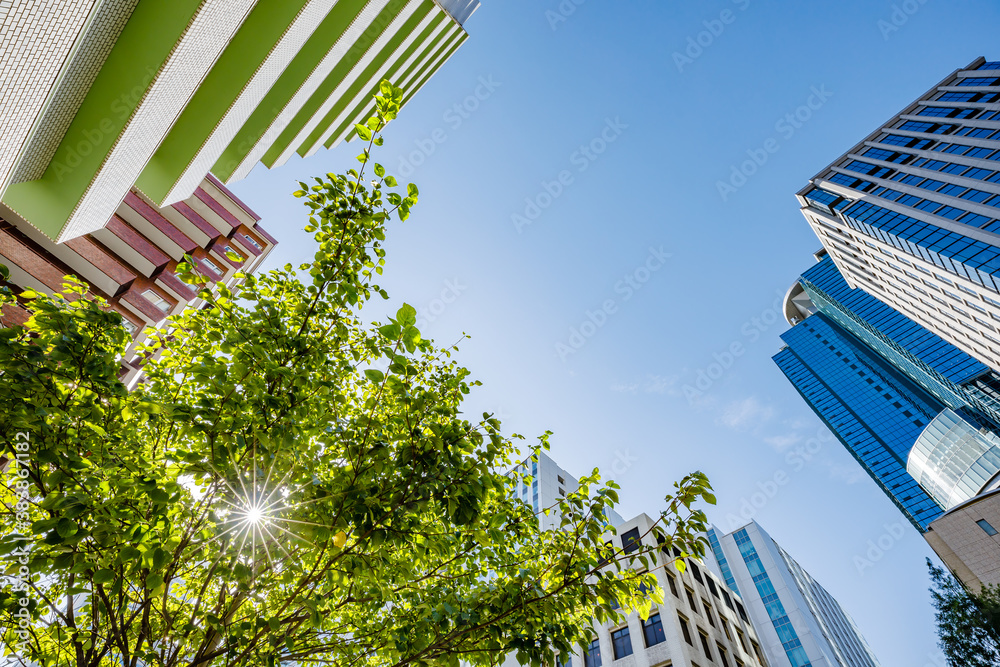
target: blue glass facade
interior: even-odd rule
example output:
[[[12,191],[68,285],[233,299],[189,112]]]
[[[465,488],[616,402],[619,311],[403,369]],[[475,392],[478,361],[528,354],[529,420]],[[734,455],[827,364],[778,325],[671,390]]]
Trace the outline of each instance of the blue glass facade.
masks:
[[[934,369],[952,383],[961,384],[988,371],[985,365],[864,291],[850,288],[831,258],[827,256],[802,274],[802,279],[818,288],[840,306],[839,310],[849,317],[869,324],[918,359]],[[829,315],[837,315],[816,304]]]
[[[715,557],[728,587],[734,592],[742,597],[732,572],[721,545],[717,534],[715,528],[710,528],[708,532],[709,543]]]
[[[907,379],[852,335],[820,312],[805,320],[782,336],[787,346],[773,358],[803,398],[910,521],[921,531],[943,511],[906,471],[906,461],[910,450],[923,429],[945,406],[926,391]]]
[[[828,255],[802,275],[800,283],[818,311],[781,336],[786,345],[773,359],[810,406],[913,525],[923,532],[944,510],[906,471],[908,455],[924,428],[945,408],[953,408],[972,422],[993,429],[1000,420],[1000,403],[981,389],[996,385],[996,375],[985,365],[862,290],[850,288]]]
[[[811,667],[811,663],[791,622],[776,592],[768,574],[761,562],[758,554],[746,530],[742,529],[734,533],[734,539],[751,575],[768,615],[779,638],[792,667]]]

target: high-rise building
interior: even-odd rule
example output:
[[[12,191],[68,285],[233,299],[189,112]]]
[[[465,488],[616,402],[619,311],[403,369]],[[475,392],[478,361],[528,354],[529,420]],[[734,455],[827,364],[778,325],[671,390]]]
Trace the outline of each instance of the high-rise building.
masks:
[[[947,407],[988,427],[1000,422],[1000,403],[996,399],[1000,378],[985,365],[862,290],[849,287],[829,256],[820,252],[820,261],[804,273],[786,297],[785,314],[794,327],[781,336],[785,346],[773,359],[810,406],[919,531],[923,531],[945,509],[907,471],[907,459],[921,432]]]
[[[978,58],[966,67],[955,71],[819,173],[797,194],[804,215],[851,287],[859,287],[995,370],[1000,370],[1000,63]]]
[[[58,243],[103,229],[133,186],[157,208],[189,200],[209,171],[227,183],[245,176],[258,161],[270,167],[285,163],[294,152],[304,156],[352,137],[355,123],[364,121],[374,110],[373,94],[386,77],[404,89],[406,103],[468,37],[461,24],[478,6],[477,0],[213,0],[64,0],[10,0],[0,3],[0,97],[4,104],[0,158],[0,200],[6,220],[16,216]]]
[[[526,461],[518,468],[518,473],[522,479],[515,487],[515,496],[530,505],[538,516],[542,530],[552,529],[558,526],[560,520],[556,511],[545,515],[542,510],[555,507],[561,498],[578,490],[579,486],[578,479],[561,467],[550,457],[542,451],[536,461]],[[623,523],[623,519],[615,510],[610,510],[607,519],[609,524],[613,526]]]
[[[174,271],[185,255],[192,257],[200,273],[208,280],[235,286],[238,272],[248,274],[257,270],[277,242],[260,226],[258,216],[217,180],[210,176],[200,183],[194,194],[184,201],[160,209],[138,190],[131,189],[104,228],[58,245],[30,225],[14,225],[0,216],[0,262],[10,270],[9,285],[18,293],[27,288],[48,294],[60,290],[66,275],[74,275],[88,284],[90,294],[103,297],[120,316],[134,339],[122,361],[121,379],[130,387],[137,381],[143,360],[137,349],[145,337],[145,330],[189,306],[198,307],[201,302],[192,286],[179,279]],[[0,327],[24,323],[29,314],[24,306],[11,304],[0,312]]]
[[[968,584],[1000,582],[1000,540],[994,540],[984,526],[993,525],[980,514],[992,512],[992,520],[1000,523],[1000,498],[991,493],[1000,473],[1000,431],[998,391],[1000,376],[990,368],[864,291],[849,287],[826,252],[819,252],[819,262],[804,273],[785,298],[785,315],[793,328],[781,335],[785,345],[773,359],[802,397],[949,566]]]
[[[556,656],[557,667],[599,667],[626,659],[631,667],[721,665],[725,667],[768,667],[757,633],[738,593],[732,592],[714,572],[720,569],[714,563],[714,554],[709,550],[703,564],[688,558],[683,573],[672,562],[681,552],[661,548],[662,556],[652,569],[663,592],[664,602],[654,606],[646,620],[641,619],[638,612],[632,612],[621,622],[594,623],[593,630],[598,638],[588,646],[580,646],[572,655]],[[555,530],[559,528],[558,499],[578,489],[578,480],[543,452],[535,463],[528,461],[517,469],[517,474],[528,481],[515,483],[514,496],[531,505],[538,516],[542,530]],[[608,511],[608,525],[616,530],[606,536],[606,547],[629,554],[643,546],[659,546],[651,532],[654,520],[644,513],[625,522],[617,512]],[[514,655],[509,655],[503,667],[515,667],[519,665]],[[542,510],[555,507],[547,517]]]
[[[877,667],[879,662],[851,618],[831,595],[755,522],[723,536],[714,528],[710,533],[710,542],[718,570],[732,590],[742,596],[771,667]]]
[[[677,571],[671,554],[665,553],[653,571],[663,592],[664,603],[653,605],[647,620],[641,619],[637,611],[630,613],[623,622],[593,623],[597,639],[571,656],[559,656],[558,663],[561,667],[601,667],[605,661],[610,665],[627,658],[634,667],[669,665],[673,667],[695,667],[713,665],[728,667],[769,667],[759,635],[739,595],[731,591],[714,572],[711,565],[702,566],[690,558],[683,572]],[[657,546],[650,529],[654,522],[647,514],[641,514],[617,526],[617,535],[609,540],[609,546],[628,552],[638,549],[640,544]],[[709,551],[705,561],[714,561]]]

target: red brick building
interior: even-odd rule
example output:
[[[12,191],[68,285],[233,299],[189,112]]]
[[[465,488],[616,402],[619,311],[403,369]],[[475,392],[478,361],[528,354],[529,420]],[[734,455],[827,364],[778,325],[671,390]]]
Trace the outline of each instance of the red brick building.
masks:
[[[133,187],[104,228],[57,245],[11,210],[0,203],[0,262],[10,269],[10,284],[17,292],[27,288],[50,294],[60,289],[65,275],[75,275],[89,285],[91,293],[103,297],[122,317],[134,340],[125,357],[122,379],[131,385],[136,381],[141,360],[135,356],[135,349],[144,336],[144,330],[183,310],[188,305],[199,306],[195,290],[176,276],[175,269],[186,254],[193,257],[206,277],[234,286],[236,272],[251,273],[257,269],[277,242],[259,224],[260,217],[210,174],[187,200],[159,209]],[[23,307],[9,306],[0,313],[3,326],[23,323],[29,315]]]

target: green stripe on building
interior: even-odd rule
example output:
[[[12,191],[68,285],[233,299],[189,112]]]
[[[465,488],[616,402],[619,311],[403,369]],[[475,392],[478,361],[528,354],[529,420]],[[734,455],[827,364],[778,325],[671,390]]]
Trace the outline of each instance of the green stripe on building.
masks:
[[[406,21],[401,29],[387,45],[375,56],[370,64],[360,73],[355,81],[335,104],[296,151],[304,157],[312,147],[321,142],[329,128],[337,118],[362,91],[372,94],[376,91],[382,77],[376,79],[378,71],[395,56],[405,41],[415,32],[419,25],[436,6],[431,0],[425,0],[416,12]],[[413,44],[404,52],[409,52],[417,46],[418,42],[414,40]],[[405,59],[405,54],[398,57]],[[352,116],[351,123],[355,122]]]
[[[334,7],[265,96],[212,168],[212,173],[222,180],[227,181],[261,138],[265,136],[270,126],[338,40],[350,26],[369,0],[339,0]]]
[[[450,55],[461,42],[466,34],[462,28],[456,24],[450,31],[438,36],[433,43],[429,45],[421,57],[411,64],[403,74],[396,79],[404,89],[403,107],[408,102],[419,87],[419,80],[423,73],[444,54]],[[335,144],[338,136],[344,136],[346,141],[350,141],[356,134],[349,120],[341,125],[336,131],[329,135],[324,145],[328,148]],[[369,103],[367,115],[359,116],[366,118],[374,113],[374,103]],[[446,55],[440,62],[446,60]]]
[[[410,86],[410,92],[404,95],[403,101],[403,105],[407,104],[413,97],[427,82],[437,71],[457,50],[468,38],[468,34],[463,32],[455,42],[450,47],[446,47],[443,57],[436,61],[427,65],[417,77],[423,76],[415,86]]]
[[[445,39],[454,25],[443,11],[432,22],[396,60],[393,65],[382,78],[388,79],[397,85],[402,85],[408,74],[418,63],[422,62],[441,40]],[[363,98],[351,111],[346,120],[342,122],[325,143],[326,147],[330,147],[334,142],[335,138],[343,133],[347,127],[351,127],[356,123],[361,123],[374,114],[375,106],[371,98],[376,92],[378,82],[374,82],[370,89],[370,93]],[[336,116],[328,115],[321,125],[327,130],[335,120]],[[402,68],[412,56],[420,51],[419,55],[404,71]],[[447,21],[451,24],[441,30],[441,23]],[[434,30],[439,30],[440,34],[432,38]]]
[[[211,70],[137,181],[137,187],[158,204],[162,205],[165,197],[191,163],[224,116],[229,112],[237,98],[275,47],[308,0],[259,0],[230,43]]]
[[[336,89],[346,78],[368,50],[385,31],[395,18],[406,6],[408,0],[392,0],[378,15],[373,23],[334,68],[275,141],[270,146],[261,160],[266,166],[271,167]]]
[[[185,33],[191,20],[202,4],[201,0],[173,0],[169,2],[140,2],[119,37],[69,127],[43,176],[38,180],[11,185],[4,196],[4,203],[50,238],[57,238],[105,162],[116,141],[127,126],[133,111],[143,98],[177,43]]]

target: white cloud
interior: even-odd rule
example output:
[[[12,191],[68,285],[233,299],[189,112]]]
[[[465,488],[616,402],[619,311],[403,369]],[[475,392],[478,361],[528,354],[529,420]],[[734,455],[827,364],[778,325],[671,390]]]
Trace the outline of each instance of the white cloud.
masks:
[[[679,375],[674,374],[669,376],[657,375],[649,375],[646,380],[643,386],[643,390],[647,393],[651,393],[675,395],[680,394],[676,387],[680,379]]]
[[[770,420],[774,415],[774,410],[771,406],[762,404],[756,397],[751,396],[728,404],[720,417],[721,423],[730,428],[740,430],[758,426]]]
[[[783,452],[802,441],[802,435],[794,432],[780,435],[765,437],[763,440],[778,452]]]
[[[618,393],[628,393],[635,394],[639,387],[638,383],[629,384],[619,383],[615,383],[610,386],[611,391]]]
[[[853,485],[861,482],[869,476],[860,465],[843,465],[827,463],[830,478],[842,482],[846,485]]]

